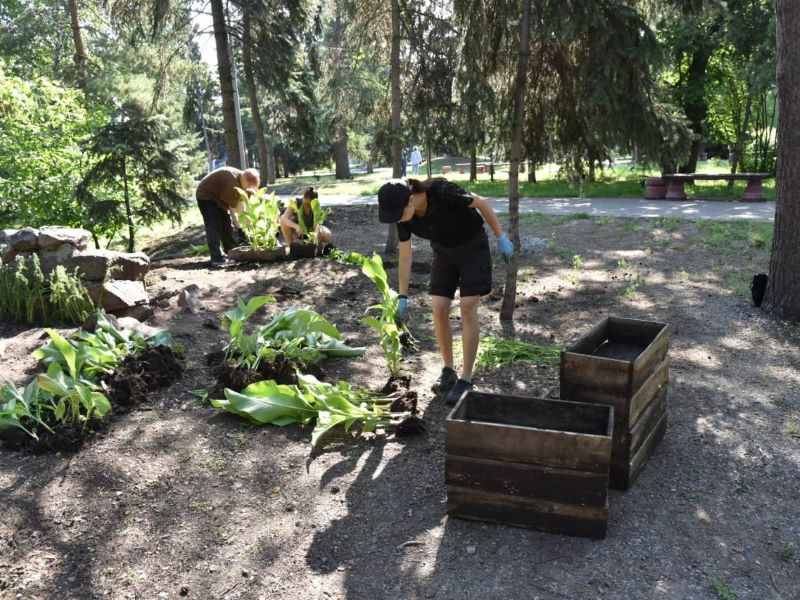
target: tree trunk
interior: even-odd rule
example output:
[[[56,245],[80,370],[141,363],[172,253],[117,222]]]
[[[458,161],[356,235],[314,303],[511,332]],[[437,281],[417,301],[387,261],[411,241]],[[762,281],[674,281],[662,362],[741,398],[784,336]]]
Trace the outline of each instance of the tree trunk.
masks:
[[[348,137],[345,130],[339,137],[338,141],[334,142],[333,147],[333,152],[335,164],[335,178],[338,180],[350,179],[352,178],[349,167],[348,142]]]
[[[470,149],[470,163],[469,168],[470,176],[469,181],[477,181],[477,151],[476,146],[473,145]]]
[[[82,36],[79,17],[77,0],[68,0],[67,7],[69,13],[75,49],[74,60],[78,87],[86,94],[87,92],[86,67],[87,58]]]
[[[391,0],[391,25],[392,29],[390,73],[391,85],[391,118],[393,178],[399,178],[401,173],[401,106],[400,73],[400,15],[399,0]],[[385,249],[386,254],[396,254],[398,244],[397,229],[394,224],[389,224]]]
[[[277,175],[276,170],[276,164],[274,147],[272,143],[268,140],[266,140],[267,156],[267,183],[271,184],[275,184]]]
[[[217,57],[217,62],[222,100],[224,133],[228,165],[238,168],[242,168],[242,158],[239,153],[239,144],[237,132],[236,109],[234,102],[234,91],[232,77],[231,60],[228,39],[228,32],[222,0],[210,0],[212,11],[213,24]]]
[[[683,173],[692,173],[696,171],[698,156],[702,140],[703,130],[708,110],[708,105],[706,100],[705,87],[706,72],[713,48],[707,46],[697,49],[692,56],[687,75],[687,88],[690,92],[684,102],[684,109],[689,121],[690,127],[696,136],[691,145],[688,163],[679,170]]]
[[[776,0],[777,32],[778,131],[777,156],[776,208],[774,235],[768,281],[763,309],[783,320],[800,321],[800,39],[796,32],[800,29],[800,5],[794,0]]]
[[[506,280],[503,299],[500,314],[500,321],[512,321],[515,307],[518,265],[518,257],[520,249],[519,224],[519,166],[521,158],[522,138],[522,133],[524,122],[524,97],[527,84],[527,77],[530,48],[531,0],[523,0],[520,27],[520,36],[517,68],[514,91],[514,115],[512,124],[509,181],[509,232],[515,251],[507,267]]]
[[[135,251],[135,228],[133,218],[128,182],[126,167],[126,161],[123,157],[122,164],[122,171],[121,175],[123,180],[123,188],[126,220],[128,227],[129,238],[128,243],[127,252],[132,253]]]
[[[253,67],[251,43],[253,42],[251,35],[250,10],[246,3],[243,18],[243,28],[245,39],[242,45],[242,55],[245,80],[247,86],[252,118],[255,132],[257,149],[259,158],[259,169],[262,185],[269,182],[269,158],[264,127],[258,101],[258,96]]]
[[[528,169],[527,178],[528,182],[532,183],[536,183],[535,162],[532,160],[528,160]]]

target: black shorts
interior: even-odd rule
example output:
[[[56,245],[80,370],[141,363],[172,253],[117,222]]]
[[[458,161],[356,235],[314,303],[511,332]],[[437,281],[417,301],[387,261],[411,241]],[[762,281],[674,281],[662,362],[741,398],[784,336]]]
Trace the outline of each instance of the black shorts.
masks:
[[[480,296],[490,294],[492,285],[492,273],[491,254],[486,232],[482,227],[469,241],[461,245],[452,247],[444,246],[435,242],[431,242],[431,247],[433,251],[433,259],[431,268],[430,289],[430,295],[454,298],[456,289],[460,289],[460,297]]]

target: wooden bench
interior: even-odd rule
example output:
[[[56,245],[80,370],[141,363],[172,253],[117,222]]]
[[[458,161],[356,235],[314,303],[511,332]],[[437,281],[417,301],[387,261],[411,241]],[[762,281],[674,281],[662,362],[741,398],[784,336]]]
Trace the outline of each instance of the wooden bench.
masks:
[[[771,177],[769,173],[699,174],[667,174],[660,176],[666,184],[666,199],[677,200],[685,200],[687,196],[683,184],[692,183],[696,180],[723,180],[728,181],[747,180],[747,185],[741,200],[756,202],[763,202],[767,200],[762,184],[763,180]]]
[[[476,170],[477,174],[483,174],[488,171],[489,166],[488,163],[476,163]],[[464,174],[466,170],[470,167],[470,163],[458,163],[455,165],[458,169],[460,174]]]

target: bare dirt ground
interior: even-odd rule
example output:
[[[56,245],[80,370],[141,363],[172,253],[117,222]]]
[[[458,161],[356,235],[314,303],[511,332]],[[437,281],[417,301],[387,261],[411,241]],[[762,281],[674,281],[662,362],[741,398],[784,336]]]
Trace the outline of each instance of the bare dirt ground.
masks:
[[[387,437],[338,443],[311,459],[308,427],[254,427],[201,403],[191,392],[214,385],[204,355],[223,343],[220,316],[240,296],[274,293],[280,302],[263,308],[262,319],[294,303],[309,304],[332,320],[349,340],[370,346],[363,360],[325,362],[326,378],[379,389],[388,377],[374,334],[358,321],[377,293],[357,268],[321,259],[210,271],[202,258],[167,257],[201,241],[201,229],[179,232],[149,251],[157,260],[147,282],[157,310],[151,324],[168,328],[187,349],[183,379],[152,397],[151,405],[121,417],[77,454],[36,455],[0,449],[0,598],[181,598],[224,599],[533,598],[607,599],[800,598],[800,329],[765,317],[746,297],[743,283],[766,265],[767,247],[747,232],[729,235],[690,222],[552,217],[527,216],[522,235],[550,238],[549,251],[523,255],[514,335],[536,342],[565,346],[607,314],[665,321],[672,325],[668,433],[630,491],[611,492],[608,539],[593,541],[446,518],[443,476],[445,406],[427,391],[439,369],[426,293],[427,244],[416,241],[410,326],[421,348],[404,361],[428,428],[424,435],[402,439]],[[557,368],[518,363],[494,372],[479,372],[474,380],[478,389],[530,395],[558,395]],[[372,207],[336,209],[331,224],[340,247],[361,252],[381,251],[385,234]],[[28,354],[43,341],[41,329],[1,324],[0,379],[27,382],[37,367]],[[484,335],[502,335],[497,317],[504,270],[495,262],[496,291],[480,308]],[[200,287],[205,310],[195,316],[177,306],[177,292],[193,282]]]

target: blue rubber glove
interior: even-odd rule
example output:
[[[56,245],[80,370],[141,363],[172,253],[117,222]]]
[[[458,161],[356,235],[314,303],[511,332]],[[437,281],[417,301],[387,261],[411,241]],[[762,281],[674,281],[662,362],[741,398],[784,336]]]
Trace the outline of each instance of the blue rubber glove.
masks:
[[[512,256],[514,251],[514,247],[512,241],[508,238],[507,234],[503,233],[502,235],[497,238],[498,249],[506,263],[508,263]]]
[[[405,322],[408,314],[408,299],[404,297],[399,299],[397,317],[400,322],[403,323]]]

